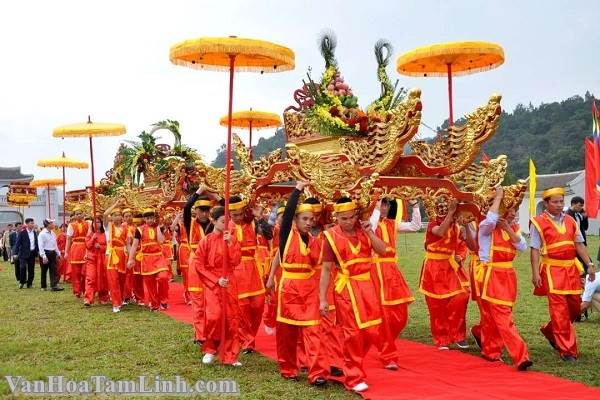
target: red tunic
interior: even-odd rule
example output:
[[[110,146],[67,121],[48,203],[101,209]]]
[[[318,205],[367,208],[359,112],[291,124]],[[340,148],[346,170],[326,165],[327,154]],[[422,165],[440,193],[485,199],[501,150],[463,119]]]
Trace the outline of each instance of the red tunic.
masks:
[[[496,304],[509,306],[513,306],[516,300],[517,292],[517,281],[516,274],[513,267],[513,261],[516,256],[516,250],[507,232],[497,226],[492,233],[490,248],[490,261],[484,265],[484,277],[481,298]],[[519,227],[516,224],[510,227],[515,231],[518,232]]]
[[[171,230],[167,228],[163,233],[164,237],[164,241],[162,245],[162,249],[163,255],[168,265],[172,262],[173,258],[173,250],[172,235]]]
[[[85,241],[89,226],[85,221],[80,222],[75,222],[71,223],[73,234],[71,240],[72,240],[68,256],[71,264],[84,264],[85,260],[86,248]]]
[[[426,253],[420,277],[419,291],[429,297],[441,299],[451,297],[465,292],[458,271],[460,267],[453,257],[458,243],[459,235],[458,225],[453,223],[443,237],[435,236],[432,231],[435,226],[441,225],[441,220],[429,222],[426,233],[425,240]]]
[[[413,302],[414,298],[402,274],[398,268],[398,261],[396,255],[396,221],[391,219],[385,219],[380,221],[375,232],[376,236],[384,241],[386,245],[386,254],[382,256],[375,256],[375,273],[378,278],[377,285],[380,295],[382,305],[393,305]]]
[[[533,294],[544,295],[548,293],[559,294],[582,294],[580,275],[583,269],[576,256],[575,239],[578,229],[576,221],[570,215],[565,215],[562,226],[557,224],[546,212],[533,218],[531,222],[538,230],[542,241],[540,274],[542,279],[542,288],[536,290]]]
[[[223,276],[223,257],[225,245],[223,238],[222,233],[215,231],[205,236],[200,242],[194,256],[193,267],[189,269],[190,276],[193,272],[198,276],[201,286],[203,285],[207,290],[218,293],[220,287],[218,284],[218,279]],[[230,265],[235,265],[240,263],[242,254],[239,242],[232,236],[232,243],[228,247],[228,256]],[[229,283],[227,287],[227,292],[235,299],[237,291],[235,279],[229,278]]]
[[[141,233],[140,248],[141,246],[141,275],[151,275],[162,271],[166,271],[167,269],[163,255],[161,245],[158,241],[157,226],[150,227],[146,225],[144,225],[137,230]]]
[[[288,324],[302,326],[310,326],[317,325],[320,319],[319,306],[319,282],[318,275],[321,250],[319,241],[308,235],[308,245],[304,243],[297,229],[294,225],[288,237],[281,262],[282,275],[278,286],[277,321]]]
[[[239,264],[230,264],[235,266],[233,269],[235,279],[237,284],[238,294],[239,299],[260,295],[265,293],[264,283],[257,266],[255,256],[257,242],[254,222],[250,223],[244,223],[240,225],[235,225],[235,235],[238,242],[240,243],[242,256]]]
[[[189,260],[191,253],[191,248],[190,248],[188,235],[184,225],[181,221],[179,224],[179,229],[177,233],[178,251],[178,259],[177,261],[180,269],[187,269],[189,264]]]
[[[270,256],[269,242],[265,237],[261,235],[257,235],[257,246],[255,254],[256,261],[259,272],[261,277],[269,276],[268,275],[270,268]]]
[[[340,296],[344,301],[348,301],[352,306],[356,323],[359,329],[363,329],[380,324],[382,320],[382,313],[378,299],[377,290],[373,282],[371,272],[374,268],[371,245],[368,236],[360,230],[356,231],[357,237],[350,237],[343,233],[339,226],[335,226],[323,232],[335,255],[336,261],[340,268],[337,272],[335,282],[335,290],[336,296]]]
[[[112,222],[110,225],[109,232],[110,241],[108,245],[108,254],[107,269],[116,269],[121,273],[126,273],[127,256],[125,248],[128,236],[128,228],[127,224],[123,223],[119,226],[115,226]]]

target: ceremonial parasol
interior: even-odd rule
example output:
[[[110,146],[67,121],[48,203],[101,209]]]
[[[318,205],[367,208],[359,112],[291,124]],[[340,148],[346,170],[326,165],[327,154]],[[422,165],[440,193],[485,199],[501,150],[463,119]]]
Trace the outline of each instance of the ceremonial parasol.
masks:
[[[281,125],[281,120],[278,114],[261,111],[255,111],[251,109],[247,111],[239,111],[232,114],[232,127],[243,129],[249,129],[249,146],[250,156],[252,159],[252,133],[253,129],[275,128]],[[228,126],[228,120],[229,116],[227,115],[220,118],[220,126]]]
[[[475,41],[454,42],[435,44],[414,49],[401,55],[397,60],[397,72],[404,75],[419,77],[440,77],[447,76],[448,82],[449,117],[449,126],[453,125],[452,77],[472,74],[496,68],[504,63],[504,52],[501,46],[494,43]]]
[[[37,163],[38,166],[43,167],[55,167],[62,168],[63,190],[63,223],[67,222],[66,221],[66,213],[65,209],[66,205],[66,198],[65,175],[65,168],[86,169],[88,168],[88,163],[84,161],[81,161],[66,157],[64,151],[62,155],[63,156],[55,158],[39,160]]]
[[[65,183],[64,179],[58,178],[50,178],[46,179],[40,179],[34,180],[29,183],[29,186],[38,188],[42,187],[46,188],[47,192],[46,191],[47,196],[48,212],[48,218],[51,218],[51,212],[50,189],[52,187],[63,186],[64,188]]]
[[[125,125],[112,123],[102,123],[92,122],[89,116],[87,123],[82,123],[62,126],[54,129],[53,133],[53,137],[88,137],[89,139],[91,174],[92,190],[92,215],[96,216],[96,198],[94,170],[93,147],[93,137],[112,136],[119,136],[126,133]]]
[[[233,93],[234,74],[236,70],[241,71],[267,73],[287,71],[293,69],[295,65],[294,52],[289,48],[265,41],[231,36],[229,37],[204,37],[188,40],[178,43],[171,47],[169,56],[171,63],[201,70],[224,70],[229,72],[229,97],[227,121],[228,132],[227,136],[225,178],[225,227],[229,230],[229,210],[231,162],[231,140]],[[223,310],[222,343],[224,343],[225,333],[226,292],[222,291]],[[225,276],[229,271],[228,259],[224,257],[223,271]]]

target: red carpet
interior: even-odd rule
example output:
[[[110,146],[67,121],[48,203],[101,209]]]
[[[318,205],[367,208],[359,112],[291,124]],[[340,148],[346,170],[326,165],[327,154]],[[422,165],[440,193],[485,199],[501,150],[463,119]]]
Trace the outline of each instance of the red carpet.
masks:
[[[370,387],[363,397],[369,399],[414,399],[425,400],[450,399],[471,400],[492,399],[563,400],[572,399],[583,400],[600,399],[600,390],[550,375],[537,372],[518,372],[513,368],[500,363],[491,363],[481,358],[455,351],[438,351],[435,347],[404,340],[398,340],[397,344],[400,351],[400,370],[395,372],[384,370],[373,352],[364,360],[368,376],[367,381]],[[182,292],[182,285],[172,283],[170,293],[171,300],[166,314],[179,321],[191,323],[191,308],[183,303]],[[258,351],[272,359],[276,359],[275,336],[268,336],[260,328],[256,341]]]

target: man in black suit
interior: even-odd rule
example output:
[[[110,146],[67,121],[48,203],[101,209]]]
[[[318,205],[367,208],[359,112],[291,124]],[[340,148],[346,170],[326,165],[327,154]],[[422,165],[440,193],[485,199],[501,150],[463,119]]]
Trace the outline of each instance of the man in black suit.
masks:
[[[15,222],[15,228],[9,235],[9,243],[11,250],[11,258],[10,262],[14,264],[15,271],[15,275],[17,283],[20,284],[20,266],[18,254],[16,252],[16,244],[19,232],[22,230],[22,222]]]
[[[34,229],[35,226],[33,218],[26,218],[25,223],[26,227],[20,232],[18,234],[16,245],[16,254],[18,255],[20,268],[20,289],[27,285],[27,288],[31,288],[33,283],[35,266],[35,262],[39,252],[38,249],[38,245],[37,234]]]

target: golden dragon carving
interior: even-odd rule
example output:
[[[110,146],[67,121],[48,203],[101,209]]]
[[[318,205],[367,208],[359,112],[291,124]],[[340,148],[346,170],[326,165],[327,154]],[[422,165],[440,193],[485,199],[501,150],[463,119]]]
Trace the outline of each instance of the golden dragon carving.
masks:
[[[493,94],[487,104],[466,115],[467,123],[461,126],[456,125],[449,128],[444,137],[436,140],[433,144],[429,144],[422,140],[411,142],[412,153],[421,157],[425,163],[431,167],[447,167],[452,175],[465,169],[472,163],[479,152],[482,145],[494,135],[498,127],[501,112],[500,101],[502,97],[498,94]]]
[[[478,164],[472,164],[458,173],[451,175],[450,179],[455,182],[458,189],[462,191],[475,193],[485,195],[496,186],[501,183],[504,178],[507,168],[507,156],[501,155],[488,161],[483,161]]]
[[[389,120],[370,123],[368,136],[361,139],[345,137],[339,139],[341,150],[353,163],[362,167],[373,166],[376,173],[384,173],[394,166],[398,158],[403,152],[404,146],[416,133],[420,124],[422,104],[420,99],[421,89],[412,89],[409,93],[407,99],[388,113]]]

